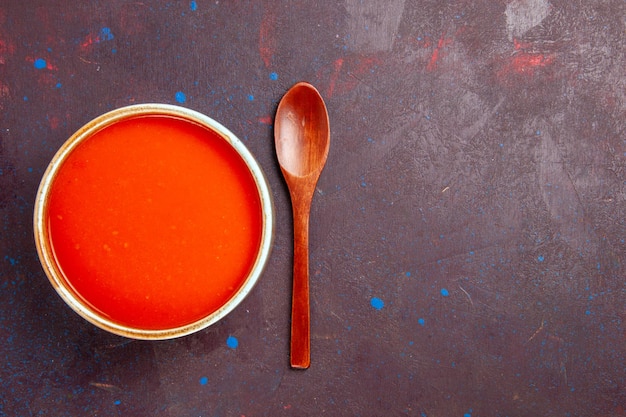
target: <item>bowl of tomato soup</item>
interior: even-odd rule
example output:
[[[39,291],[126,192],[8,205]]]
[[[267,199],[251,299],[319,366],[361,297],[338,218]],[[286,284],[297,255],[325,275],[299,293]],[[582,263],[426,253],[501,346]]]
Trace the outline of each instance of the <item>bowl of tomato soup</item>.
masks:
[[[225,127],[207,116],[189,109],[165,104],[141,104],[116,109],[89,122],[67,140],[52,159],[42,179],[36,198],[34,213],[35,242],[42,266],[53,287],[71,308],[94,325],[116,334],[135,339],[168,339],[193,333],[215,323],[235,308],[252,289],[260,277],[270,253],[273,238],[274,214],[270,189],[261,168],[243,143]]]

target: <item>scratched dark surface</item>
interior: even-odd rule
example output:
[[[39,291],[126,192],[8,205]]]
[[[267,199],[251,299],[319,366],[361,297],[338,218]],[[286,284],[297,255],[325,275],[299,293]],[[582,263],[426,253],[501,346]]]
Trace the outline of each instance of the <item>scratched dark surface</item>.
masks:
[[[232,1],[4,1],[0,5],[0,416],[417,416],[421,417],[540,416],[626,416],[626,222],[626,47],[626,2],[615,0],[456,0]],[[195,335],[164,342],[132,342],[100,331],[74,314],[53,291],[39,264],[32,236],[32,207],[40,177],[57,148],[85,122],[113,108],[140,102],[165,102],[189,107],[213,117],[239,136],[259,161],[273,189],[277,215],[276,244],[264,275],[249,297],[227,319]],[[274,156],[272,126],[276,105],[289,86],[304,79],[317,86],[328,104],[332,134],[331,152],[313,203],[311,232],[312,366],[307,372],[288,369],[288,351],[292,237],[289,199]]]

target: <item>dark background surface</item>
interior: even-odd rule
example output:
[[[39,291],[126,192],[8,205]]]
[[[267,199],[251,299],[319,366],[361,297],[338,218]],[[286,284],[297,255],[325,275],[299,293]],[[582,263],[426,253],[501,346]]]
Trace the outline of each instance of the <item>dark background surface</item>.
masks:
[[[0,5],[0,416],[428,416],[626,416],[625,300],[626,120],[626,1],[482,0],[215,1],[4,1]],[[93,118],[116,107],[143,102],[166,102],[193,108],[219,121],[240,137],[261,164],[273,189],[277,214],[276,243],[264,276],[249,297],[225,320],[195,335],[166,342],[129,341],[100,331],[77,316],[56,295],[39,265],[32,235],[32,209],[39,180],[56,150],[74,131]],[[316,85],[328,104],[332,134],[331,151],[313,202],[311,235],[312,367],[305,372],[288,369],[288,352],[292,237],[289,199],[274,153],[272,126],[276,105],[289,86],[303,79]]]

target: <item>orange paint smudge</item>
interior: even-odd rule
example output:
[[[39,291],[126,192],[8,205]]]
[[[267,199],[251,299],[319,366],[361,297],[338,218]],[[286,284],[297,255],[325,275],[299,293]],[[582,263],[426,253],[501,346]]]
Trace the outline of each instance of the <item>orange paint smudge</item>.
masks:
[[[115,385],[106,383],[94,382],[89,382],[89,385],[112,393],[118,393],[122,392],[122,389]]]
[[[10,91],[8,85],[7,85],[1,81],[0,82],[0,110],[4,110],[4,99],[9,97],[10,93]]]

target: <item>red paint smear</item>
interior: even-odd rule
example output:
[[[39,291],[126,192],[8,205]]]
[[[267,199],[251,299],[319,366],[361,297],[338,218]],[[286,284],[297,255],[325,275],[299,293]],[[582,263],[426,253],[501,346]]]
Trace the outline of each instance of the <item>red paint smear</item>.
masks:
[[[92,47],[92,45],[100,42],[100,37],[97,35],[91,34],[88,34],[80,45],[81,49],[86,50]]]
[[[337,94],[342,94],[351,91],[369,75],[373,67],[381,63],[382,59],[376,55],[367,56],[357,55],[352,55],[336,59],[333,63],[320,69],[316,74],[317,79],[322,80],[328,80],[328,84],[325,90],[325,95],[329,98]]]
[[[258,118],[258,122],[262,124],[268,125],[272,125],[273,121],[272,117],[270,116],[264,116]]]
[[[49,116],[48,119],[50,127],[54,130],[58,128],[61,124],[61,120],[59,117],[55,116]]]
[[[46,58],[45,60],[46,62],[46,69],[52,71],[56,71],[58,70],[58,66],[54,65],[48,61],[50,60]],[[32,57],[26,57],[26,61],[34,65],[34,63],[36,59]]]
[[[524,52],[513,55],[505,67],[504,71],[509,73],[534,75],[535,70],[551,65],[554,61],[554,55],[546,55],[538,53],[525,53]]]
[[[532,47],[532,43],[528,42],[522,42],[517,39],[513,39],[514,45],[515,50],[518,50],[527,49],[531,47]]]
[[[259,53],[266,67],[270,66],[272,58],[275,52],[277,44],[275,32],[276,17],[272,10],[267,9],[264,14],[260,24],[259,37]]]
[[[5,64],[6,62],[6,56],[9,55],[13,55],[15,51],[15,46],[11,43],[2,39],[0,39],[0,64]]]
[[[342,66],[343,68],[344,59],[342,58],[338,58],[334,63],[333,67],[333,71],[331,75],[330,80],[328,91],[328,97],[332,97],[334,93],[335,87],[341,71]]]
[[[3,39],[0,39],[0,54],[4,55],[5,54],[13,54],[15,51],[15,45],[12,43]]]
[[[6,64],[6,55],[12,55],[15,51],[15,47],[14,43],[9,40],[5,40],[5,34],[2,27],[0,27],[0,64]],[[6,20],[6,11],[0,7],[0,25],[4,24]]]
[[[436,67],[437,63],[440,58],[442,54],[441,53],[442,49],[452,43],[452,39],[448,38],[445,38],[445,32],[438,41],[436,48],[434,50],[430,60],[426,68],[429,71],[433,71]]]

